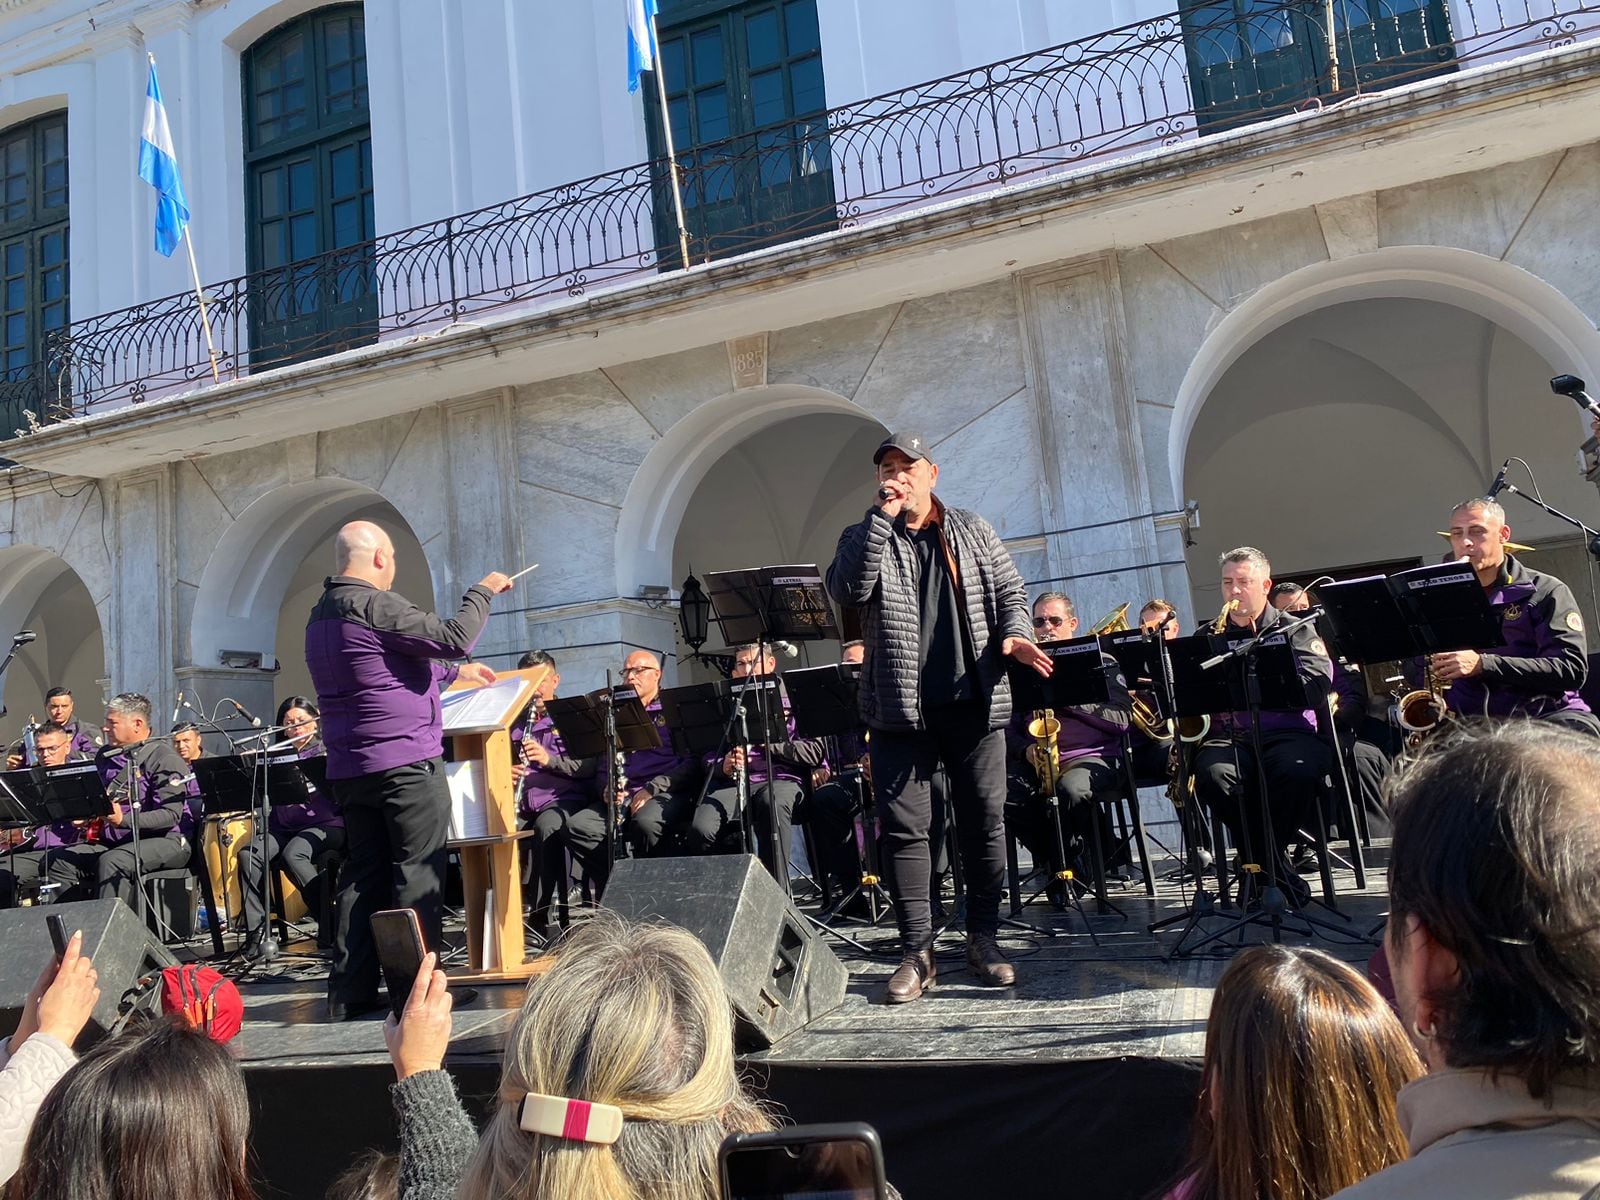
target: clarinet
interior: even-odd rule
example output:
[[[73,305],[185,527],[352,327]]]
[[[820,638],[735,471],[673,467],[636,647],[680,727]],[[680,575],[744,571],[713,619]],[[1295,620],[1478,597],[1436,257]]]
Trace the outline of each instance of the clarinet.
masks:
[[[532,726],[542,719],[544,714],[543,701],[536,695],[531,704],[523,738],[519,740],[518,751],[521,762],[525,769],[523,775],[517,780],[514,792],[513,813],[520,813],[527,784],[528,770],[532,768],[528,750]]]

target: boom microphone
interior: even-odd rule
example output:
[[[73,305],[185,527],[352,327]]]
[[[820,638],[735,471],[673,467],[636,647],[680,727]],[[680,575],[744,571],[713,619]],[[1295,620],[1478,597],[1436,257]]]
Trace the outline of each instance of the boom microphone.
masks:
[[[775,640],[770,643],[771,649],[788,659],[794,659],[798,657],[799,652],[797,647],[791,642],[783,640]]]
[[[1508,486],[1506,478],[1511,459],[1508,458],[1502,465],[1486,493],[1486,499],[1492,500],[1503,490]]]
[[[1584,379],[1571,375],[1560,375],[1550,379],[1550,388],[1555,394],[1567,396],[1593,416],[1600,417],[1600,406],[1588,395]]]
[[[178,724],[184,704],[184,691],[180,689],[178,693],[173,713],[171,724],[174,725]]]
[[[227,701],[239,716],[246,721],[253,727],[259,728],[263,725],[261,719],[255,716],[237,701],[230,698]]]

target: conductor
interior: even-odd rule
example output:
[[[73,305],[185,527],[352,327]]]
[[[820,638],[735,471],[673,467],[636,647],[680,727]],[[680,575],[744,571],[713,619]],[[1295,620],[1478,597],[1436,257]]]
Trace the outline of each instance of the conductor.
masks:
[[[340,877],[334,959],[329,979],[328,1020],[350,1019],[378,1009],[379,964],[370,929],[371,914],[392,907],[415,908],[429,949],[440,947],[449,799],[444,773],[440,691],[458,678],[484,684],[495,682],[495,673],[484,664],[465,662],[487,621],[492,597],[511,588],[511,579],[496,571],[468,588],[454,617],[447,619],[417,607],[393,591],[397,556],[390,536],[377,524],[360,520],[341,527],[335,540],[336,575],[327,578],[306,630],[306,661],[322,710],[328,782],[342,810],[347,836],[347,859]]]

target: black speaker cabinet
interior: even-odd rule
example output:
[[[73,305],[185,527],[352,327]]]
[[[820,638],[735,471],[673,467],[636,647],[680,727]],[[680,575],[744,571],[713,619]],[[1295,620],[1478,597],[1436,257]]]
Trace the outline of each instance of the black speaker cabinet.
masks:
[[[746,1049],[767,1047],[843,1003],[848,981],[846,967],[814,931],[756,857],[737,855],[628,859],[617,862],[604,891],[604,906],[630,919],[664,921],[684,929],[702,940],[719,970],[736,1007],[739,1045]]]
[[[53,913],[62,916],[68,936],[80,928],[83,932],[83,952],[92,957],[102,995],[78,1045],[86,1045],[104,1036],[114,1026],[125,1004],[132,1004],[139,980],[177,961],[146,929],[132,909],[121,901],[108,899],[0,910],[0,1035],[9,1036],[17,1028],[26,996],[54,949],[45,917]]]

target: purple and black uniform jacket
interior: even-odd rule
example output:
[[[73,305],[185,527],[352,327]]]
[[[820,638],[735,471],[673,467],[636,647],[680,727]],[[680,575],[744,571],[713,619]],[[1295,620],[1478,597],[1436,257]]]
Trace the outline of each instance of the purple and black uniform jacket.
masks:
[[[21,849],[43,850],[75,845],[83,841],[84,830],[72,821],[62,821],[35,828],[29,841]],[[92,756],[69,750],[65,764],[94,766]]]
[[[747,783],[752,789],[766,783],[770,774],[780,779],[804,786],[813,769],[825,765],[825,750],[821,739],[796,738],[796,722],[789,710],[787,695],[783,699],[786,740],[773,742],[771,746],[774,767],[769,773],[764,744],[759,742],[751,744],[746,760]],[[714,786],[725,785],[733,778],[722,773],[721,756],[709,753],[704,760],[706,769],[715,773]],[[741,681],[734,680],[735,687]]]
[[[578,759],[568,755],[563,741],[550,716],[545,714],[529,725],[526,713],[510,730],[513,764],[528,766],[521,787],[521,808],[524,813],[537,813],[557,803],[565,803],[571,806],[583,806],[593,799],[592,785],[597,765],[594,759]],[[521,749],[524,741],[530,741],[541,746],[549,756],[549,762],[544,767],[524,762]]]
[[[1320,727],[1317,718],[1321,694],[1329,690],[1333,679],[1333,666],[1326,647],[1311,622],[1300,626],[1289,635],[1299,678],[1306,690],[1306,708],[1298,711],[1261,711],[1260,726],[1263,735],[1290,732],[1316,733]],[[1254,628],[1228,625],[1223,636],[1231,643],[1245,640],[1295,615],[1282,613],[1269,604]],[[1223,715],[1213,726],[1220,726],[1220,734],[1241,741],[1248,741],[1251,736],[1251,716],[1247,710]],[[1264,644],[1271,645],[1275,639],[1268,638]]]
[[[269,826],[273,836],[289,836],[312,828],[342,828],[344,823],[327,789],[317,789],[314,779],[307,776],[309,795],[305,801],[285,804],[272,804],[269,816]],[[320,738],[314,738],[295,752],[301,761],[325,755],[325,747]]]
[[[1508,554],[1496,582],[1485,590],[1490,605],[1500,612],[1504,645],[1482,654],[1480,674],[1453,681],[1444,695],[1449,710],[1460,715],[1502,717],[1516,716],[1541,717],[1564,711],[1591,711],[1578,693],[1587,676],[1587,652],[1583,621],[1570,588],[1556,577],[1526,568]]]
[[[1334,712],[1334,719],[1337,727],[1343,730],[1352,730],[1359,726],[1367,714],[1368,698],[1365,680],[1360,667],[1348,663],[1340,659],[1332,659],[1332,693],[1337,702]]]
[[[645,707],[660,735],[661,747],[626,752],[623,764],[630,794],[642,789],[650,792],[652,796],[686,792],[698,788],[703,774],[701,763],[692,755],[680,755],[672,748],[670,731],[666,726],[661,704],[658,697]]]
[[[1120,761],[1122,752],[1122,735],[1131,723],[1132,706],[1121,671],[1114,656],[1102,652],[1102,662],[1107,670],[1110,698],[1106,704],[1072,706],[1054,711],[1061,727],[1057,736],[1059,760],[1064,768],[1074,760],[1095,757],[1114,763]],[[1025,763],[1026,748],[1034,742],[1026,728],[1035,713],[1018,711],[1014,714],[1006,729],[1008,747],[1014,760]]]
[[[78,719],[74,718],[63,726],[71,738],[69,753],[79,753],[91,759],[100,749],[102,744],[100,736],[94,731],[86,727]]]
[[[438,660],[465,660],[482,632],[490,610],[491,592],[477,584],[467,589],[455,617],[447,620],[417,607],[393,591],[382,591],[362,580],[341,576],[325,579],[325,591],[310,615],[305,638],[306,661],[322,711],[322,733],[327,750],[329,780],[349,779],[440,757],[443,747],[440,691],[456,677],[457,667]]]
[[[154,836],[193,837],[194,823],[187,809],[189,766],[167,743],[147,741],[132,747],[105,746],[95,757],[95,764],[106,790],[118,804],[126,818],[122,826],[114,826],[107,821],[101,832],[101,841],[109,846],[131,841],[135,823],[141,838]],[[124,802],[126,768],[131,760],[132,803]]]

